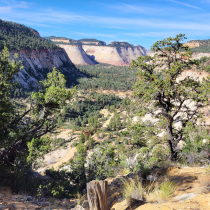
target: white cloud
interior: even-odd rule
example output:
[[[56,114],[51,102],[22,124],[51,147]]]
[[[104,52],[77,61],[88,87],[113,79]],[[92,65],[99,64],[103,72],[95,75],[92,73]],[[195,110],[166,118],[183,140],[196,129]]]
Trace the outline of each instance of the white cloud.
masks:
[[[77,32],[73,32],[73,33],[86,37],[103,37],[110,38],[114,38],[117,36],[113,34],[108,34],[94,33],[89,33]]]
[[[160,5],[158,6],[144,6],[143,4],[141,5],[135,5],[123,3],[118,3],[120,4],[112,5],[114,4],[110,5],[110,4],[105,5],[109,10],[111,9],[120,11],[122,13],[130,13],[137,14],[154,15],[163,15],[161,14],[169,15],[173,15],[176,11],[176,13],[183,12],[183,9],[179,8],[177,8],[165,6],[164,7]]]
[[[12,8],[20,8],[27,9],[34,3],[32,2],[21,1],[11,0],[2,0],[0,1],[6,4]]]
[[[0,13],[8,13],[12,11],[12,8],[10,6],[6,6],[4,7],[0,7]]]
[[[14,5],[14,7],[19,8],[21,8],[28,9],[32,3],[30,2],[21,1],[19,2],[18,3]]]
[[[206,18],[199,18],[195,21],[196,20],[181,20],[177,19],[176,21],[162,19],[154,18],[128,18],[110,17],[92,16],[84,15],[80,15],[68,12],[52,10],[47,10],[43,12],[24,12],[24,13],[16,11],[11,13],[10,16],[13,20],[20,20],[24,21],[27,20],[31,25],[35,23],[38,24],[47,24],[52,27],[55,23],[70,24],[91,24],[91,26],[114,28],[134,29],[138,29],[139,28],[144,27],[144,29],[163,29],[168,30],[166,29],[181,30],[190,30],[195,31],[200,30],[204,32],[210,32],[210,24],[207,22],[205,22]]]
[[[192,8],[202,10],[202,8],[189,4],[181,2],[174,0],[169,0],[169,1],[180,4],[181,5]]]
[[[136,37],[156,37],[154,38],[158,37],[156,38],[163,37],[168,37],[174,35],[178,34],[176,33],[178,32],[147,32],[143,33],[123,33],[126,35]]]
[[[122,3],[123,4],[116,5],[112,5],[108,6],[109,8],[119,10],[122,12],[128,12],[141,13],[145,13],[149,11],[147,10],[153,9],[155,8],[151,8],[140,6],[142,7],[137,6],[133,6],[128,4]]]

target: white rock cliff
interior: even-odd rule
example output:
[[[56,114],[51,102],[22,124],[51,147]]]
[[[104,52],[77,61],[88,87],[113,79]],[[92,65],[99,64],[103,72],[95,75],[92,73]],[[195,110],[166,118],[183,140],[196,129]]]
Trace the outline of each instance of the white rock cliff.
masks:
[[[18,80],[19,79],[21,84],[26,88],[28,88],[32,87],[36,85],[37,81],[42,80],[43,80],[47,73],[51,71],[53,67],[55,67],[59,69],[62,73],[69,73],[73,76],[78,75],[80,74],[72,62],[69,58],[64,49],[60,48],[61,49],[48,49],[26,50],[14,50],[10,52],[10,60],[12,60],[15,53],[18,53],[19,57],[18,58],[22,63],[24,67],[20,72],[18,76]]]

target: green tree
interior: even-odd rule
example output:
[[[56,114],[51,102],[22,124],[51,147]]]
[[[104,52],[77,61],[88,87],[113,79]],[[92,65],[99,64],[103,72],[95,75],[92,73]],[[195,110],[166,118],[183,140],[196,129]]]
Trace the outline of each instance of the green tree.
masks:
[[[74,157],[74,159],[70,161],[70,165],[72,170],[71,175],[72,173],[72,182],[77,186],[77,190],[81,192],[85,187],[86,185],[87,180],[86,177],[86,170],[85,165],[86,163],[87,149],[84,144],[80,143],[77,146],[77,152]]]
[[[115,170],[115,167],[118,163],[118,157],[115,153],[115,147],[111,144],[106,144],[102,146],[97,146],[94,151],[90,157],[88,161],[89,162],[88,167],[88,178],[89,180],[98,179],[100,180],[113,175]]]
[[[66,100],[70,100],[76,89],[71,90],[65,89],[66,79],[55,67],[48,75],[46,81],[41,81],[37,92],[31,94],[31,104],[29,108],[21,113],[17,109],[11,102],[11,90],[16,86],[14,80],[21,68],[21,63],[18,63],[16,54],[13,61],[9,61],[9,51],[5,48],[2,54],[0,53],[0,120],[0,164],[14,165],[15,160],[17,161],[18,158],[25,159],[29,153],[27,145],[29,141],[30,143],[33,139],[37,139],[56,128],[57,124],[57,121],[61,115],[61,108],[66,105]],[[30,113],[30,121],[26,119]]]
[[[15,78],[22,67],[21,62],[20,64],[17,60],[18,55],[16,53],[14,56],[14,60],[10,62],[8,58],[9,58],[9,52],[7,48],[5,48],[1,54],[0,52],[0,135],[4,140],[3,136],[7,135],[8,131],[9,132],[7,128],[10,121],[14,120],[14,116],[15,112],[14,108],[10,99],[12,89],[14,89],[18,85],[15,83],[10,81],[14,81]]]
[[[171,154],[171,159],[174,160],[177,158],[177,143],[184,138],[183,133],[183,129],[190,120],[195,125],[202,116],[202,108],[208,105],[208,101],[210,92],[210,76],[200,81],[192,77],[179,78],[180,76],[185,70],[193,68],[198,65],[198,61],[193,59],[192,58],[192,52],[190,51],[188,46],[184,46],[181,42],[185,39],[185,35],[180,34],[173,38],[170,37],[161,41],[157,41],[152,48],[154,55],[152,56],[139,57],[136,61],[132,61],[131,67],[138,69],[138,80],[135,86],[136,90],[135,94],[140,98],[140,102],[142,105],[142,115],[146,113],[151,113],[156,118],[160,118],[161,126],[166,130],[168,142],[170,146]],[[182,122],[182,129],[174,129],[174,123],[178,121]]]

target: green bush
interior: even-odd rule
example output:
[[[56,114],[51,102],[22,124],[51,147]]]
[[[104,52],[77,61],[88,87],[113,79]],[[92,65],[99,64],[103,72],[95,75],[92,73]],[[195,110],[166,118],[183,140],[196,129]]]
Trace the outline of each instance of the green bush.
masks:
[[[95,149],[88,161],[88,174],[89,180],[98,179],[100,180],[113,175],[115,171],[115,166],[119,164],[119,162],[117,156],[115,152],[115,147],[111,144],[107,144],[103,145],[95,147]]]

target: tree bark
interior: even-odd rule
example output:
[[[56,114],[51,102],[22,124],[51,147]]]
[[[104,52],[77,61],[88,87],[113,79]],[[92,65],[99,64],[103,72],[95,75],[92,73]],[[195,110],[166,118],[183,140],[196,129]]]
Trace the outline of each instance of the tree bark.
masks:
[[[171,153],[171,161],[173,161],[177,160],[177,151],[175,149],[177,145],[177,143],[174,138],[172,128],[172,123],[169,123],[166,127],[167,134],[168,138],[168,142],[170,147]]]
[[[90,210],[108,210],[107,198],[107,194],[108,182],[106,181],[95,181],[95,180],[88,183],[87,184],[87,194]]]

